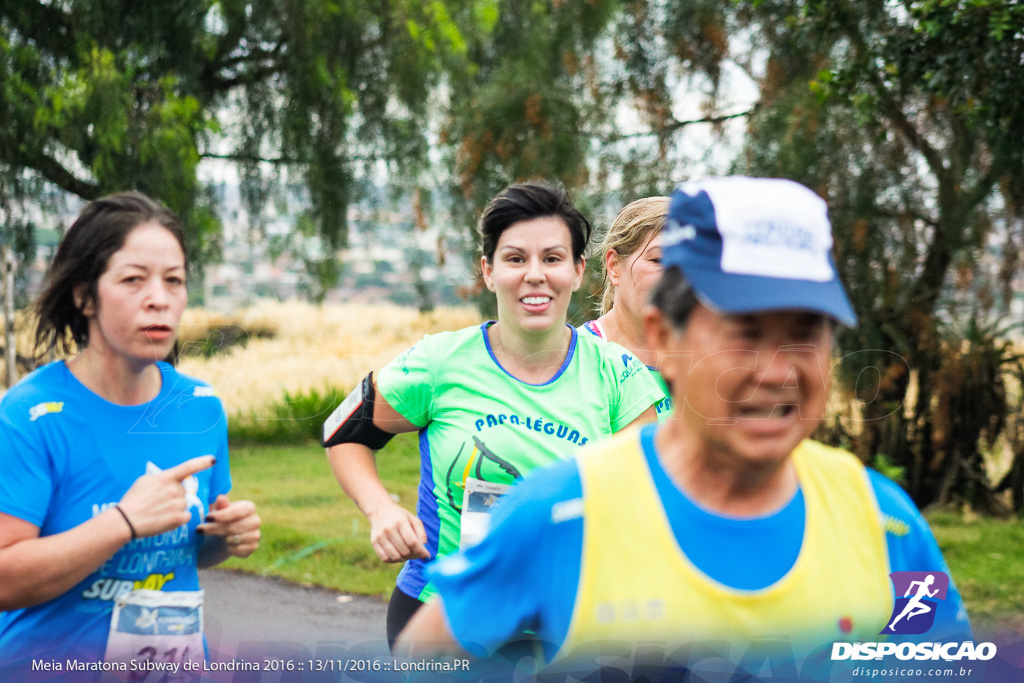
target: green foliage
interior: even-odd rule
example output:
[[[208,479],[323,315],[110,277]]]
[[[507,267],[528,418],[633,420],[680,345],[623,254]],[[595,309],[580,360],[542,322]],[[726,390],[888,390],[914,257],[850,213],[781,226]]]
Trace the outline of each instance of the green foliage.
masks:
[[[306,289],[307,300],[318,304],[323,302],[329,289],[336,286],[341,276],[341,263],[333,257],[324,259],[310,258],[304,259],[307,272],[312,276]]]
[[[587,85],[598,43],[619,3],[604,0],[592,2],[481,2],[456,15],[456,20],[466,27],[467,56],[473,68],[450,77],[451,94],[450,115],[441,134],[449,149],[449,163],[455,170],[453,193],[464,225],[473,225],[473,217],[499,189],[511,183],[537,177],[562,180],[570,188],[583,187],[587,181],[590,143],[585,130],[603,112],[591,102]]]
[[[1020,549],[1024,544],[1024,525],[1020,520],[966,519],[946,512],[929,515],[929,522],[958,587],[965,600],[974,630],[982,632],[992,632],[1001,625],[1020,626],[1020,617],[1024,612],[1024,563],[1019,561]]]
[[[309,441],[320,442],[323,423],[331,413],[344,399],[348,392],[334,387],[323,391],[313,390],[306,393],[291,394],[285,391],[283,397],[266,408],[249,415],[234,416],[229,423],[229,438],[232,443],[271,443],[282,444]]]
[[[883,453],[877,453],[871,463],[871,467],[886,477],[898,484],[905,485],[906,468],[896,464],[887,456]]]
[[[68,14],[54,4],[20,3],[0,9],[0,25],[7,40],[0,44],[0,70],[13,87],[0,89],[0,116],[8,122],[0,136],[0,160],[14,176],[29,170],[48,182],[87,199],[131,187],[159,197],[183,216],[189,226],[188,247],[201,261],[211,253],[210,234],[218,227],[207,195],[198,185],[195,172],[201,156],[196,142],[215,128],[210,116],[195,93],[189,91],[181,73],[161,51],[172,47],[192,51],[182,44],[184,35],[170,33],[167,29],[197,32],[195,2],[169,22],[166,17],[143,11],[139,17],[109,21],[103,10],[120,11],[121,7],[99,7],[104,3],[77,3]],[[16,201],[39,191],[25,188],[0,201]],[[162,29],[149,25],[135,37],[130,32],[144,27],[147,19],[162,24]]]
[[[310,207],[302,216],[322,238],[323,254],[309,257],[309,269],[319,280],[309,293],[317,299],[338,275],[327,263],[346,242],[348,206],[361,196],[361,185],[386,168],[391,184],[406,189],[450,187],[455,200],[453,230],[468,231],[482,205],[509,182],[535,177],[561,179],[578,196],[605,196],[605,187],[620,184],[625,197],[665,190],[664,163],[683,124],[672,117],[673,77],[662,57],[714,70],[727,43],[727,27],[710,4],[608,0],[525,2],[509,0],[401,0],[384,4],[333,0],[219,0],[175,0],[171,6],[130,10],[126,0],[85,0],[71,4],[27,0],[0,6],[0,167],[0,203],[42,196],[39,186],[19,182],[26,177],[85,198],[132,186],[161,198],[186,218],[190,251],[203,262],[216,254],[218,239],[212,191],[196,181],[199,160],[218,157],[236,165],[254,240],[265,236],[261,211],[287,191]],[[621,107],[638,107],[643,124],[651,128],[634,144],[619,132]],[[436,139],[444,150],[441,174],[426,150]],[[606,196],[605,203],[618,205],[618,196]],[[5,197],[3,176],[13,188]]]
[[[397,160],[412,173],[426,161],[426,108],[444,67],[458,64],[467,47],[448,3],[402,0],[384,5],[346,0],[266,0],[179,0],[142,6],[122,0],[84,0],[72,3],[29,0],[0,4],[0,174],[0,223],[17,202],[39,199],[45,190],[25,177],[88,199],[130,188],[156,195],[185,218],[190,252],[202,262],[216,254],[218,228],[211,192],[199,184],[195,173],[201,158],[222,157],[239,164],[244,193],[255,228],[284,167],[303,177],[311,216],[330,254],[345,242],[347,209],[357,180],[368,175],[375,159]],[[313,270],[330,280],[329,268],[314,263]]]
[[[837,263],[860,319],[858,328],[842,333],[839,377],[851,393],[856,390],[864,418],[849,437],[865,461],[881,451],[906,472],[908,490],[921,505],[964,499],[984,509],[1000,511],[977,448],[982,439],[991,442],[1000,434],[1004,417],[1020,407],[1007,401],[1003,383],[1015,355],[995,328],[978,322],[1005,313],[1013,274],[1019,273],[1024,206],[1020,168],[1024,168],[1024,101],[1019,96],[1024,84],[1019,64],[1024,57],[1024,13],[1004,2],[907,2],[880,4],[764,2],[738,2],[734,18],[759,33],[767,60],[761,95],[763,105],[751,120],[746,151],[735,167],[747,173],[795,178],[819,192],[828,201],[836,237]]]
[[[322,450],[317,444],[240,446],[232,439],[231,463],[233,484],[232,498],[254,500],[264,521],[261,548],[247,560],[230,560],[226,566],[275,575],[305,583],[313,583],[350,592],[385,595],[393,588],[400,565],[382,563],[369,544],[369,524],[353,503],[344,495],[330,470]],[[397,436],[378,456],[378,470],[385,485],[407,509],[415,509],[419,472],[418,444],[415,434]]]
[[[177,354],[179,358],[196,357],[208,358],[236,347],[244,348],[251,339],[269,339],[276,336],[276,330],[249,322],[246,326],[236,323],[216,323],[202,326],[201,334],[197,334],[186,328],[179,331]]]

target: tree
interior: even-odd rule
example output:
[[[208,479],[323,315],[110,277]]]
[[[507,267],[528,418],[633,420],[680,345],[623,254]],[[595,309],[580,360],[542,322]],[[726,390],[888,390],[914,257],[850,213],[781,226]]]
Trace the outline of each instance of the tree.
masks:
[[[908,489],[920,505],[965,500],[985,509],[998,509],[979,449],[995,442],[1014,406],[1007,395],[1005,370],[1018,362],[1012,346],[1000,341],[998,327],[988,322],[998,312],[999,289],[1006,295],[1020,267],[1024,189],[1024,102],[1019,95],[1024,87],[1024,6],[996,0],[872,2],[738,2],[733,17],[751,30],[766,61],[761,82],[761,111],[751,119],[746,154],[737,167],[758,174],[787,176],[806,183],[828,199],[836,234],[839,266],[860,317],[859,328],[844,335],[840,343],[847,356],[841,375],[851,388],[867,372],[878,373],[870,394],[861,394],[863,417],[848,436],[864,459],[882,453],[906,469]]]
[[[439,137],[448,151],[446,164],[452,171],[453,223],[471,228],[485,203],[507,184],[537,177],[562,181],[586,215],[614,214],[625,203],[640,196],[668,193],[672,185],[671,165],[684,157],[680,144],[682,131],[694,123],[720,124],[734,116],[709,110],[697,120],[679,120],[673,113],[673,74],[668,68],[674,55],[684,52],[689,35],[673,35],[676,26],[690,26],[685,16],[668,16],[662,4],[633,0],[552,0],[548,2],[482,2],[453,17],[466,38],[469,70],[449,75],[450,103]],[[593,307],[585,288],[575,299],[570,314],[585,319]],[[478,296],[482,308],[488,313],[489,296]],[[598,273],[601,266],[592,266],[587,273]],[[623,118],[632,119],[623,131]]]
[[[413,0],[179,0],[141,8],[124,0],[11,0],[0,5],[0,180],[14,190],[0,194],[0,211],[11,213],[20,201],[34,202],[53,187],[85,199],[132,187],[161,198],[186,219],[190,252],[204,262],[215,253],[219,236],[214,193],[195,179],[199,161],[213,158],[239,166],[242,195],[258,234],[262,227],[259,217],[282,179],[291,187],[301,177],[309,215],[329,254],[345,243],[347,210],[365,180],[378,177],[384,160],[390,180],[429,197],[437,178],[455,177],[456,224],[469,226],[485,201],[508,182],[537,176],[560,179],[588,200],[601,195],[610,174],[630,189],[655,189],[657,175],[645,152],[613,150],[618,138],[616,108],[632,98],[646,100],[646,119],[671,128],[675,123],[652,94],[669,97],[664,82],[655,89],[632,62],[619,69],[609,28],[622,21],[634,28],[621,51],[627,61],[643,54],[643,19],[632,16],[642,3],[611,0],[452,0],[424,3]],[[427,146],[438,139],[448,146],[452,177],[428,167]],[[309,268],[328,280],[338,274],[328,259]],[[661,158],[671,134],[659,129]]]
[[[881,456],[906,470],[908,488],[920,505],[966,500],[986,509],[998,509],[980,450],[995,443],[1018,406],[1007,383],[1021,361],[992,318],[1006,310],[1024,251],[1024,98],[1024,6],[1002,0],[910,0],[858,3],[811,0],[751,0],[723,3],[706,0],[631,0],[616,6],[595,3],[609,15],[613,31],[605,37],[596,28],[565,63],[586,65],[578,82],[562,71],[544,93],[559,93],[556,82],[576,93],[563,119],[578,135],[564,150],[588,150],[597,160],[596,192],[617,171],[626,197],[665,187],[665,169],[680,169],[679,133],[692,123],[705,122],[719,128],[733,116],[749,117],[744,150],[733,171],[794,178],[817,190],[831,205],[840,270],[862,321],[857,330],[842,334],[839,376],[860,416],[846,421],[832,437],[850,443],[866,461]],[[513,169],[532,149],[513,146],[512,162],[503,166],[496,121],[504,121],[499,112],[482,134],[462,139],[464,169],[473,179],[487,178],[487,169]],[[750,109],[730,110],[728,74],[745,72],[759,87],[759,99]],[[701,100],[702,117],[683,121],[675,115],[679,88]],[[615,108],[625,102],[636,110],[639,130],[619,132]],[[1014,500],[1024,500],[1024,446],[1017,447]],[[575,178],[578,183],[596,166],[579,163]],[[495,102],[517,88],[496,89]],[[562,151],[560,160],[580,158]]]
[[[216,249],[219,225],[211,192],[197,181],[196,170],[202,158],[220,158],[240,165],[249,207],[258,217],[276,175],[285,170],[304,179],[310,202],[309,213],[331,253],[346,241],[346,213],[356,183],[379,158],[415,168],[425,159],[424,115],[444,60],[458,58],[462,41],[443,4],[410,0],[179,0],[142,4],[122,0],[11,0],[0,4],[0,174],[0,221],[5,221],[19,203],[39,199],[41,182],[87,200],[130,187],[158,197],[185,218],[190,252],[204,262]]]
[[[1010,486],[1017,509],[1024,505],[1024,430],[1012,420],[1022,394],[1009,385],[1021,362],[994,319],[1007,310],[1024,252],[1024,5],[1003,0],[735,0],[453,0],[424,3],[413,0],[179,0],[143,8],[122,0],[9,0],[0,6],[0,223],[25,244],[30,220],[19,206],[55,187],[88,199],[125,186],[152,192],[188,218],[190,247],[207,257],[217,241],[212,197],[195,179],[199,159],[213,157],[240,165],[245,200],[254,216],[270,200],[275,180],[302,178],[310,206],[301,229],[321,236],[328,254],[345,243],[347,207],[382,161],[393,181],[418,198],[416,224],[437,218],[429,199],[439,178],[452,186],[452,229],[468,229],[485,202],[507,183],[539,176],[565,181],[587,211],[665,191],[690,169],[682,132],[701,122],[721,133],[731,118],[747,117],[745,147],[733,170],[801,180],[824,196],[832,209],[838,264],[862,323],[841,336],[839,376],[860,418],[839,423],[832,437],[849,443],[866,461],[881,455],[906,471],[908,488],[919,504],[966,500],[986,509],[1000,508],[993,489]],[[1002,435],[1014,438],[1015,465],[1001,486],[990,484],[979,449]],[[729,103],[731,74],[746,74],[759,88],[752,108]],[[432,165],[426,149],[436,139],[446,151],[443,171]],[[680,91],[699,100],[698,116],[680,115]],[[338,274],[329,259],[308,266],[326,282]]]

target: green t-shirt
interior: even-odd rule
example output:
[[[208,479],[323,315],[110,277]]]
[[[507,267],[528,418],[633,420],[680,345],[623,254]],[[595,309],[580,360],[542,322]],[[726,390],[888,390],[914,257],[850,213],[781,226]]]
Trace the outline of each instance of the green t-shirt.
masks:
[[[673,404],[670,389],[658,369],[647,365],[648,370],[653,374],[662,392],[662,398],[656,406],[658,422],[664,422],[671,416]],[[607,337],[603,328],[597,320],[592,320],[585,323],[577,328],[579,332],[584,333],[584,337],[588,334],[607,341]]]
[[[662,392],[646,367],[620,346],[573,331],[567,358],[552,379],[536,386],[517,379],[498,363],[491,349],[486,330],[493,322],[477,327],[427,336],[380,370],[375,380],[379,393],[404,417],[420,428],[421,479],[417,513],[425,525],[431,557],[448,556],[459,549],[463,481],[467,476],[498,484],[510,484],[533,469],[571,456],[575,448],[618,432],[663,398]],[[405,594],[424,600],[434,593],[423,575],[423,560],[409,560],[399,576],[398,585]]]
[[[654,368],[647,366],[657,383],[662,392],[662,399],[656,406],[658,422],[663,422],[670,418],[672,414],[673,403],[670,389],[663,377],[660,371]]]

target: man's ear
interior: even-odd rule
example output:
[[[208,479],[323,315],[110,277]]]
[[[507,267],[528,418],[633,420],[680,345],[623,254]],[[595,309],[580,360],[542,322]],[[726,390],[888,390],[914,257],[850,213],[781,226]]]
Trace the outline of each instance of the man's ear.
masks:
[[[644,310],[644,331],[646,344],[654,359],[654,365],[661,373],[662,377],[671,390],[675,388],[674,382],[682,379],[674,375],[680,372],[684,372],[677,363],[670,363],[666,361],[675,356],[688,354],[680,354],[678,348],[672,348],[678,340],[673,338],[680,332],[675,330],[663,312],[649,303]]]
[[[647,348],[659,355],[665,351],[672,331],[667,319],[660,309],[652,305],[647,305],[644,310],[644,329]]]
[[[88,286],[84,283],[80,283],[73,288],[72,292],[73,302],[75,306],[84,316],[88,317],[95,314],[95,308],[92,297],[88,294]]]

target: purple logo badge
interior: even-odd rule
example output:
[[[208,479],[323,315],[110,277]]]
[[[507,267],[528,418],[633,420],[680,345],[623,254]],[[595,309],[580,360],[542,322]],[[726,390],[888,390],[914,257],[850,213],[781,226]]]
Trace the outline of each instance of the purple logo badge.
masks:
[[[880,633],[889,634],[920,635],[927,632],[933,625],[938,602],[945,599],[950,579],[945,573],[937,571],[923,572],[908,572],[894,572],[890,574],[896,597],[893,610],[887,625]]]

